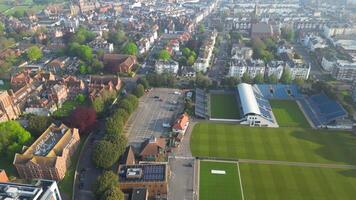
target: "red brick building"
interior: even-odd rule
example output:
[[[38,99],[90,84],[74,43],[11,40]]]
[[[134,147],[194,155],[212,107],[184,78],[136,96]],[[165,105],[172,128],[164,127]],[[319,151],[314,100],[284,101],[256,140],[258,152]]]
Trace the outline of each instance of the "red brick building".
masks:
[[[122,72],[126,73],[131,71],[133,67],[137,62],[136,57],[131,55],[115,54],[105,54],[103,58],[104,66],[106,70],[111,72],[114,73]]]

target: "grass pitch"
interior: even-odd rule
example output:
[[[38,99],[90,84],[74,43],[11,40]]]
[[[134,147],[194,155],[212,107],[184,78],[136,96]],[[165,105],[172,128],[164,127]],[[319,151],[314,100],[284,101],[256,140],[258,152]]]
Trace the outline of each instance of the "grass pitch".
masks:
[[[199,199],[202,200],[222,200],[220,199],[229,200],[241,200],[242,196],[240,186],[239,176],[238,173],[237,164],[233,163],[212,162],[208,161],[201,161],[200,164]],[[227,174],[221,175],[211,174],[211,169],[220,170],[225,170]]]
[[[190,145],[193,156],[202,156],[226,158],[243,159],[274,160],[299,162],[322,163],[347,164],[356,165],[356,137],[349,132],[317,130],[297,128],[254,128],[230,124],[210,123],[199,123],[194,127],[191,138]]]
[[[275,116],[280,127],[302,127],[306,128],[310,127],[310,126],[304,115],[301,111],[298,105],[295,101],[289,100],[271,100],[269,101],[272,107],[272,110]]]
[[[275,165],[253,164],[240,164],[240,169],[245,198],[249,200],[307,200],[334,200],[338,199],[347,200],[351,200],[355,199],[356,193],[356,170],[348,171],[337,169],[319,168]]]
[[[214,118],[233,119],[239,119],[240,117],[239,108],[236,101],[235,96],[234,94],[211,94],[210,97],[210,103],[211,117]]]

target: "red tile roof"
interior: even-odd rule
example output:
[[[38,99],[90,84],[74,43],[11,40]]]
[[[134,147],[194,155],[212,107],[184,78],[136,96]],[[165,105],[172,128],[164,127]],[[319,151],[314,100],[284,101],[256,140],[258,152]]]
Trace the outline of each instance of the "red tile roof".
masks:
[[[173,126],[173,129],[183,130],[187,122],[189,122],[189,117],[187,113],[182,114],[179,118],[178,118]]]

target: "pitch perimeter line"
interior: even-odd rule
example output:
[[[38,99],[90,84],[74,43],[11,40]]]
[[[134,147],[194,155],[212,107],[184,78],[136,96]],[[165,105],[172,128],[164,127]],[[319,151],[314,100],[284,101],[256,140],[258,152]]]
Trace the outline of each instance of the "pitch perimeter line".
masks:
[[[241,175],[238,161],[237,163],[238,173],[240,185],[241,194],[242,196],[242,200],[245,200],[244,195],[242,183]]]

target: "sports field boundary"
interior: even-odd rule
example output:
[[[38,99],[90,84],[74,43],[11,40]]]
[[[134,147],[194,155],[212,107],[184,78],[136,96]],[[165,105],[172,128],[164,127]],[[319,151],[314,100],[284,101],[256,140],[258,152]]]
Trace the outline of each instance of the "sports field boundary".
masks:
[[[238,176],[239,176],[240,188],[241,192],[242,200],[245,200],[244,195],[244,193],[243,188],[241,175],[240,171],[239,162],[237,162]]]
[[[325,163],[318,163],[298,162],[283,161],[269,160],[264,160],[244,159],[231,159],[227,158],[209,157],[197,157],[197,159],[205,161],[233,163],[243,163],[260,164],[279,165],[292,166],[309,167],[320,168],[341,169],[356,169],[356,165],[332,164],[334,163],[327,164]]]

